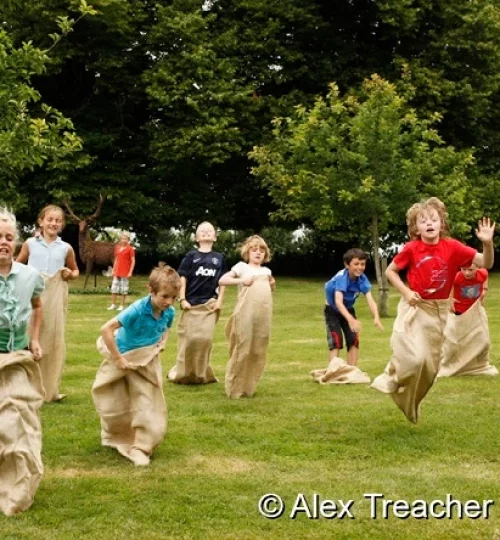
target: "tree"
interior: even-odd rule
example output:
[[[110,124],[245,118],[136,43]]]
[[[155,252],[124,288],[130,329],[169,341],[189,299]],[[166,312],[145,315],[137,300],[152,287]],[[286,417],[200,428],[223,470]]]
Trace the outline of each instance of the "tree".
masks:
[[[50,170],[66,170],[74,166],[74,154],[82,149],[82,140],[75,134],[72,122],[55,109],[42,102],[39,93],[31,85],[31,78],[44,72],[48,59],[46,53],[28,42],[19,48],[15,48],[6,32],[0,30],[0,109],[2,113],[0,117],[0,181],[2,185],[2,202],[9,204],[17,211],[27,204],[27,195],[23,195],[19,187],[19,178],[28,170],[33,170],[37,167],[45,166]]]
[[[318,228],[337,238],[359,240],[371,246],[379,290],[379,308],[382,315],[387,315],[387,285],[382,254],[395,242],[402,242],[401,225],[405,219],[405,210],[420,197],[431,194],[443,197],[447,203],[460,212],[458,223],[464,223],[464,210],[460,210],[469,186],[465,172],[472,163],[472,152],[466,151],[458,152],[446,145],[433,126],[440,120],[439,114],[427,119],[420,119],[414,110],[408,107],[405,98],[397,93],[394,85],[375,75],[365,81],[359,95],[347,94],[342,97],[337,86],[332,84],[326,98],[318,97],[311,109],[299,105],[291,117],[274,119],[273,139],[268,145],[254,148],[250,155],[258,163],[252,173],[262,179],[278,207],[275,216],[286,219],[310,221]]]
[[[5,30],[0,30],[0,109],[3,113],[0,117],[0,178],[4,186],[3,193],[4,201],[10,204],[18,211],[28,204],[28,196],[21,193],[19,180],[25,172],[44,167],[53,174],[57,171],[68,171],[84,164],[86,159],[75,154],[82,150],[82,140],[75,134],[73,123],[56,109],[41,101],[41,94],[33,86],[32,80],[45,72],[50,62],[49,53],[60,41],[72,31],[75,24],[87,15],[95,15],[97,12],[83,0],[79,0],[76,8],[80,14],[77,20],[64,16],[58,16],[56,23],[60,31],[49,36],[53,43],[48,49],[44,50],[34,47],[31,41],[25,42],[17,49],[13,44],[11,38]],[[8,23],[4,23],[4,27],[9,27]]]

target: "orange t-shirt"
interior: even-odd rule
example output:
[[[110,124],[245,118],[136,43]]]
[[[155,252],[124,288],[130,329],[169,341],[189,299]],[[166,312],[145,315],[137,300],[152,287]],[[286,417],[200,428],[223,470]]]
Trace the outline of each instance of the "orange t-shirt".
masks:
[[[128,277],[131,268],[132,260],[135,256],[135,251],[133,247],[129,245],[125,246],[116,245],[114,254],[116,263],[113,275],[117,277]]]

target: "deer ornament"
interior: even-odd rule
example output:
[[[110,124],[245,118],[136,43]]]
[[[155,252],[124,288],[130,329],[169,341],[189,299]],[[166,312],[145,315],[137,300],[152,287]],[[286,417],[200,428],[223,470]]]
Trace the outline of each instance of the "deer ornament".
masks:
[[[84,289],[86,288],[88,281],[90,275],[96,267],[101,266],[107,267],[113,265],[114,257],[115,244],[111,242],[96,241],[92,240],[90,233],[89,226],[96,222],[97,218],[100,216],[105,197],[100,194],[98,203],[95,211],[92,215],[88,216],[83,219],[75,215],[70,206],[68,201],[64,201],[64,205],[72,222],[78,225],[79,231],[79,254],[80,258],[85,265],[85,274]],[[94,287],[96,287],[97,279],[97,275],[94,273]]]

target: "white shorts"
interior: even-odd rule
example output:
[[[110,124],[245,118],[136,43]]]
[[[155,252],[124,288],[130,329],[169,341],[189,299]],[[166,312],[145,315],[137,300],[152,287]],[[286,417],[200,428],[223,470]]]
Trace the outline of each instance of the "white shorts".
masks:
[[[111,288],[111,293],[116,294],[127,295],[129,290],[129,280],[128,278],[120,277],[113,277]]]

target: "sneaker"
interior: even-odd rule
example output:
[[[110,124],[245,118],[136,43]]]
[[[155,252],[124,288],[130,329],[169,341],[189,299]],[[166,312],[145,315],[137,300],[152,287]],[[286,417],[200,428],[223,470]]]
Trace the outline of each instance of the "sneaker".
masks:
[[[124,310],[124,306],[122,305],[120,305],[117,309],[117,311],[121,311]]]
[[[142,451],[139,449],[135,448],[131,450],[130,450],[128,454],[129,459],[133,462],[135,466],[148,466],[150,463],[150,457],[147,455]]]
[[[115,310],[116,308],[117,307],[113,304],[112,304],[107,308],[108,312],[110,310]]]

